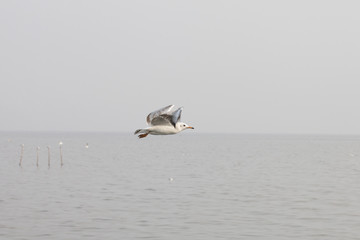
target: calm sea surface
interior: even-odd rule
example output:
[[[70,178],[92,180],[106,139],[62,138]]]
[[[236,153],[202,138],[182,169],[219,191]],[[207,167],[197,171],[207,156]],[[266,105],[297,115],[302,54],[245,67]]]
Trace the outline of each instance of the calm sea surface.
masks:
[[[329,240],[360,239],[360,136],[290,136],[203,134],[185,132],[174,136],[151,136],[140,140],[131,134],[43,133],[0,133],[0,239],[151,239],[275,239],[324,239]],[[21,168],[19,167],[21,144],[25,144]],[[63,164],[61,168],[59,142],[62,141]],[[50,169],[48,165],[48,155],[47,146],[50,146]],[[38,168],[36,149],[40,145]]]

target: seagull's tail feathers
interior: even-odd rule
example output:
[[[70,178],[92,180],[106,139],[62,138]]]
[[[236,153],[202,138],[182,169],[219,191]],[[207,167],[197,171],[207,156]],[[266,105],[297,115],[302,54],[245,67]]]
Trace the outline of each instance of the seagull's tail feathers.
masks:
[[[136,134],[134,135],[139,134],[138,137],[141,138],[142,138],[146,137],[149,133],[150,132],[146,129],[138,129],[133,133]],[[143,134],[140,134],[141,133]]]
[[[147,132],[146,129],[137,129],[134,133],[134,135],[141,133],[146,133]]]

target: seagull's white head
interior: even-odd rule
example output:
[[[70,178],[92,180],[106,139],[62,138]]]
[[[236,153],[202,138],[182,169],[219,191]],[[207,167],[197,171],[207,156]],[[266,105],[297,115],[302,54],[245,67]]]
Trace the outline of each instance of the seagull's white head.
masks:
[[[193,129],[195,128],[188,125],[185,123],[181,122],[177,122],[176,124],[176,128],[180,130],[178,131],[182,131],[186,129]]]

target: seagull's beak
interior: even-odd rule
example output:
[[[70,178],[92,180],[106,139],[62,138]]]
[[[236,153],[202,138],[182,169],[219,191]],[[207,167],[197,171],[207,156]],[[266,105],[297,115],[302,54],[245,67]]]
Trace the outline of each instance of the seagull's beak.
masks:
[[[193,129],[195,128],[190,126],[186,128]]]

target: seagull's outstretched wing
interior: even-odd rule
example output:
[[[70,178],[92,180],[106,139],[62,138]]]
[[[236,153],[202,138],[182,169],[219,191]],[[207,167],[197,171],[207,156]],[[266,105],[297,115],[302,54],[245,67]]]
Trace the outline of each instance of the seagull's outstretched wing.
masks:
[[[183,108],[181,107],[172,113],[166,114],[162,114],[153,118],[150,123],[151,126],[161,125],[170,126],[176,127],[176,123],[180,120]]]
[[[172,115],[164,114],[161,115],[156,117],[151,120],[150,125],[153,126],[161,125],[166,126],[173,126],[175,127],[173,123],[172,122]]]
[[[160,118],[153,122],[153,120],[161,115],[165,115],[172,116],[167,114],[168,113],[171,111],[174,106],[175,105],[170,105],[168,106],[167,106],[158,110],[152,112],[148,115],[146,120],[147,120],[148,125],[167,125],[165,124],[158,124],[162,121],[169,121],[168,118],[169,117],[164,117]],[[169,124],[168,122],[167,124]]]
[[[172,113],[172,118],[171,122],[174,126],[175,128],[176,123],[180,120],[182,111],[183,109],[183,107],[178,108],[175,112]]]

